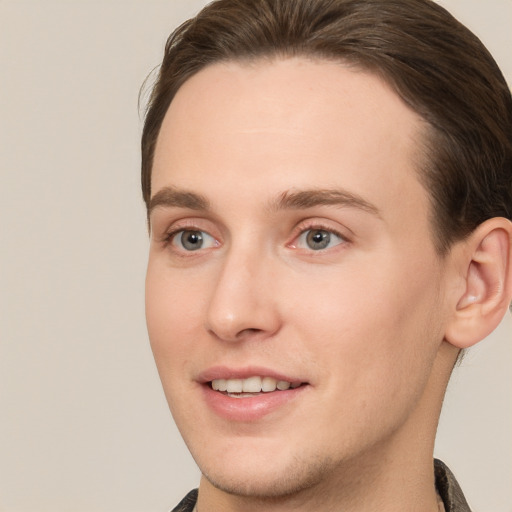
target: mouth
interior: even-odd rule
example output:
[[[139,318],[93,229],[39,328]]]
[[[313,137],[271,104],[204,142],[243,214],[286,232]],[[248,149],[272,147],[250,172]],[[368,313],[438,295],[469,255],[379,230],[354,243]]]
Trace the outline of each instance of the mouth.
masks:
[[[198,375],[197,381],[201,386],[205,403],[209,409],[219,417],[230,422],[256,423],[266,417],[273,418],[278,418],[292,411],[293,404],[301,403],[301,397],[309,395],[308,390],[312,388],[311,383],[296,376],[291,376],[263,367],[230,368],[225,366],[215,366]]]
[[[233,398],[247,398],[261,396],[270,393],[290,390],[291,389],[296,389],[307,384],[306,382],[281,380],[268,376],[252,376],[247,378],[219,379],[215,379],[207,383],[212,390]]]

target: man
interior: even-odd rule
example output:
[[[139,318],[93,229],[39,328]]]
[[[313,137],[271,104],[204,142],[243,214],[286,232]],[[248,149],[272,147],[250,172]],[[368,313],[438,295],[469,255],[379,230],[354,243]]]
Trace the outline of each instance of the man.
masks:
[[[466,511],[470,509],[451,472],[433,456],[435,433],[446,386],[459,354],[494,330],[510,305],[512,290],[512,97],[498,68],[479,40],[434,2],[420,0],[218,0],[172,34],[150,102],[142,140],[142,181],[151,234],[146,292],[147,322],[153,352],[172,414],[202,474],[200,486],[174,510],[181,511]]]

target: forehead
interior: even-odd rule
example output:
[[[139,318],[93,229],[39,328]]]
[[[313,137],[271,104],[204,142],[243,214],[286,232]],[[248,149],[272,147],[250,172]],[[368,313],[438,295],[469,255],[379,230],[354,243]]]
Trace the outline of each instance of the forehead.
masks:
[[[165,186],[175,186],[205,192],[210,195],[223,194],[227,182],[240,181],[239,194],[251,196],[255,193],[278,192],[294,188],[343,187],[383,207],[393,208],[398,199],[404,208],[422,203],[427,209],[427,195],[419,182],[416,170],[421,157],[420,144],[424,123],[418,115],[408,108],[383,80],[373,74],[352,69],[342,63],[302,58],[290,58],[243,63],[233,62],[214,64],[194,75],[181,87],[166,113],[158,139],[153,168],[152,193]]]

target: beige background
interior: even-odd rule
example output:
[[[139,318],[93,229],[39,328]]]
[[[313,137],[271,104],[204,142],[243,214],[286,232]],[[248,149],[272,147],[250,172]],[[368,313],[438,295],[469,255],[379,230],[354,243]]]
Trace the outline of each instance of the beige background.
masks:
[[[0,130],[1,152],[0,213],[1,253],[0,276],[0,511],[105,512],[166,511],[198,482],[198,473],[180,439],[167,410],[148,345],[143,312],[143,286],[147,244],[143,207],[139,190],[139,138],[141,123],[137,109],[137,92],[147,73],[159,62],[166,37],[174,26],[197,11],[204,1],[177,0],[0,0]],[[512,320],[509,316],[496,334],[472,352],[454,378],[441,422],[437,453],[455,470],[476,512],[512,512],[512,394],[510,374],[512,359]],[[444,0],[445,4],[484,39],[512,83],[512,0]]]

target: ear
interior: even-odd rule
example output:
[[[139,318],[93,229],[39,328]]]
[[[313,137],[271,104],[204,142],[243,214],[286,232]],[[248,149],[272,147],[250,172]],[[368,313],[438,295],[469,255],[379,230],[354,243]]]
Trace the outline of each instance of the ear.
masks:
[[[460,349],[467,348],[482,340],[496,328],[505,314],[512,298],[512,222],[504,218],[492,218],[480,225],[463,244],[463,248],[453,256],[459,260],[457,267],[461,269],[458,291],[453,301],[452,311],[447,323],[445,334],[446,341]]]

